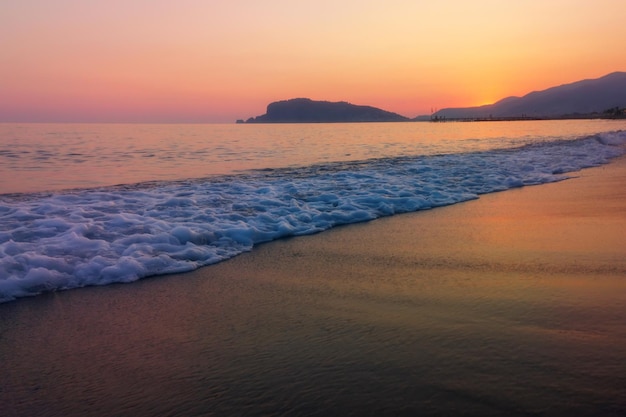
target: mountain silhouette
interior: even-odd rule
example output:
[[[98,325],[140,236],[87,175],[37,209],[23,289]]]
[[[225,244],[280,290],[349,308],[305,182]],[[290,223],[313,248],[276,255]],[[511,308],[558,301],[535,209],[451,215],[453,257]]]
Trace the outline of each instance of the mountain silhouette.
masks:
[[[370,106],[356,105],[346,102],[315,101],[307,98],[297,98],[269,103],[266,114],[249,118],[245,123],[330,123],[353,122],[390,122],[438,120],[473,119],[477,120],[531,118],[606,117],[625,117],[626,99],[626,72],[615,72],[596,79],[589,79],[532,92],[522,97],[507,97],[493,104],[476,107],[456,108],[446,108],[438,111],[429,116],[419,116],[413,119],[391,112]],[[244,123],[242,119],[237,123]]]
[[[626,72],[615,72],[600,78],[584,80],[551,88],[545,90],[532,92],[522,97],[508,97],[493,104],[476,107],[442,109],[432,115],[433,118],[459,119],[466,118],[495,118],[534,117],[541,118],[560,117],[576,115],[588,115],[596,113],[602,113],[610,109],[626,107]]]
[[[275,102],[268,104],[266,114],[248,119],[245,123],[329,123],[352,122],[389,122],[408,121],[408,118],[395,113],[390,112],[377,108],[369,106],[356,105],[345,102],[316,101],[306,98],[296,98],[293,99]]]

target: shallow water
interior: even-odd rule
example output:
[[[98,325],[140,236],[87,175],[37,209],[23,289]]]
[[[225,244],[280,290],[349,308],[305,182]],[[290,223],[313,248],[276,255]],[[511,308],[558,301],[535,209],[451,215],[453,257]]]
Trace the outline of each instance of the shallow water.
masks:
[[[144,280],[131,285],[117,285],[44,295],[0,305],[0,352],[2,376],[0,393],[3,415],[92,416],[415,416],[622,416],[626,410],[626,310],[626,253],[623,245],[614,245],[624,237],[623,176],[590,176],[582,188],[574,186],[580,179],[488,195],[482,200],[335,229],[320,235],[274,241],[240,257],[189,274]],[[582,242],[577,236],[591,229],[595,233]]]
[[[23,188],[21,193],[0,195],[0,303],[49,291],[133,281],[155,275],[188,271],[227,259],[253,248],[256,244],[290,236],[312,234],[338,226],[406,212],[429,209],[478,198],[481,194],[558,181],[583,168],[604,164],[624,153],[625,131],[600,131],[624,125],[619,121],[553,121],[549,122],[426,123],[227,126],[145,125],[5,125],[2,156],[5,184]],[[96,188],[75,188],[89,183],[95,176],[104,186]],[[25,193],[34,184],[46,192]],[[55,189],[60,185],[72,190]]]

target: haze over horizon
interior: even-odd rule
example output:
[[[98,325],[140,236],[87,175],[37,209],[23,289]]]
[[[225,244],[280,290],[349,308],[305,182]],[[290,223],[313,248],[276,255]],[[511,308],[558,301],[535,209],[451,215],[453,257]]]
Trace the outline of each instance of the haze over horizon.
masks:
[[[370,105],[411,117],[429,113],[435,108],[487,105],[509,96],[523,96],[529,92],[626,70],[626,56],[620,48],[621,39],[626,39],[626,2],[619,0],[599,0],[591,3],[580,0],[532,0],[512,3],[493,0],[427,2],[404,0],[379,1],[327,0],[304,4],[284,0],[252,1],[216,1],[184,0],[174,3],[156,3],[145,0],[94,2],[24,0],[2,4],[0,13],[0,122],[229,122],[263,113],[269,102],[296,97]]]

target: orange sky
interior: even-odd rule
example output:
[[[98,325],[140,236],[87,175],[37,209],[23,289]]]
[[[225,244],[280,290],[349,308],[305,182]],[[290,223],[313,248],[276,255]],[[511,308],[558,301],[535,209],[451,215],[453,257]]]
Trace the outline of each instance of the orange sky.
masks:
[[[510,95],[519,95],[557,85],[626,70],[626,56],[623,45],[626,35],[626,0],[529,0],[512,2],[497,0],[319,0],[301,3],[291,0],[184,0],[157,2],[150,0],[111,0],[99,2],[76,0],[21,0],[2,2],[0,12],[0,121],[227,122],[264,113],[268,102],[296,97],[367,104],[413,117],[437,108],[486,104]]]

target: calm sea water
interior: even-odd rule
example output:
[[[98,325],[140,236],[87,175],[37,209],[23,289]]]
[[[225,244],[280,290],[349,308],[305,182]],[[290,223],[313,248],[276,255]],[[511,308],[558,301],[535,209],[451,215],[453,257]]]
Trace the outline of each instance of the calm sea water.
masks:
[[[237,125],[143,125],[121,124],[0,124],[0,193],[25,193],[80,188],[87,188],[152,181],[172,181],[235,173],[252,169],[298,167],[341,161],[360,161],[375,158],[445,154],[518,147],[525,144],[566,139],[626,128],[624,121],[533,121],[526,122],[452,123],[299,124]]]
[[[223,260],[249,250],[256,244],[284,237],[317,233],[337,225],[365,221],[384,216],[442,206],[477,198],[480,194],[561,180],[570,172],[606,163],[624,153],[625,121],[534,121],[530,122],[259,125],[130,125],[0,124],[0,302],[50,291],[136,280],[147,276],[187,271]]]

